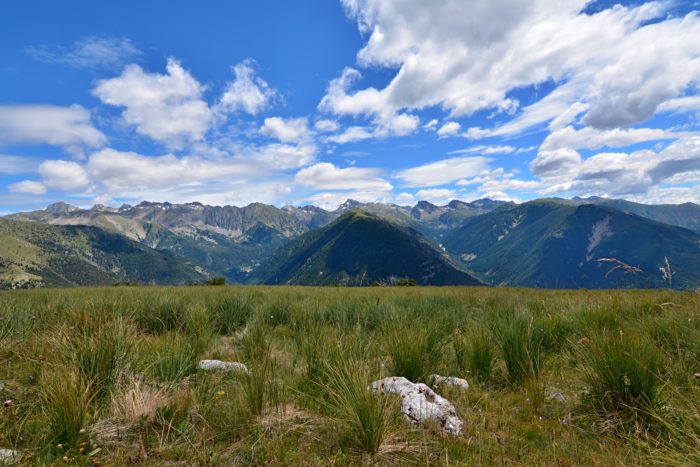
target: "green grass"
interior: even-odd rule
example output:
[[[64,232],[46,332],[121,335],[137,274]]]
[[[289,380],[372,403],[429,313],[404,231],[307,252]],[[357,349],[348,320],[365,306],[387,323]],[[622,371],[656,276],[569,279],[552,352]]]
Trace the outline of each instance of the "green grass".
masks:
[[[693,375],[700,371],[700,296],[698,292],[641,291],[560,291],[455,287],[319,288],[222,286],[218,287],[114,287],[60,290],[42,289],[0,292],[0,401],[12,401],[8,407],[0,407],[0,446],[25,452],[23,463],[101,465],[185,463],[189,464],[314,465],[477,465],[516,464],[548,465],[695,464],[700,458],[700,381]],[[431,373],[465,378],[472,384],[468,391],[442,386],[437,392],[452,401],[465,422],[463,437],[444,436],[437,425],[413,426],[399,415],[399,397],[386,398],[370,392],[367,386],[376,379],[397,375],[428,382]],[[196,361],[207,358],[244,362],[251,370],[250,374],[197,371]],[[564,402],[546,397],[557,392],[566,395]]]

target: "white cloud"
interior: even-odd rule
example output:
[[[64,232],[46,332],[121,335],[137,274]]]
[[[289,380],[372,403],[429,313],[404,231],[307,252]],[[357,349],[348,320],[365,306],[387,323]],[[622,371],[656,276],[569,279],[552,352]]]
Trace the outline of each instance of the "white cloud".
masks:
[[[567,174],[572,170],[579,166],[582,160],[580,154],[575,150],[567,148],[550,151],[541,151],[537,156],[530,164],[530,169],[534,175],[545,178],[554,175]]]
[[[139,66],[134,64],[127,66],[121,75],[115,78],[99,80],[92,93],[106,104],[125,108],[121,115],[127,124],[135,126],[137,132],[172,147],[182,147],[186,141],[201,141],[212,123],[213,113],[202,97],[204,88],[176,59],[170,58],[166,64],[166,74],[148,73]]]
[[[685,96],[666,101],[659,106],[659,111],[662,112],[678,112],[676,113],[687,112],[700,111],[700,96]]]
[[[277,139],[282,142],[286,143],[304,141],[311,139],[311,134],[308,125],[308,120],[305,118],[292,118],[286,119],[279,117],[271,117],[264,120],[264,124],[260,130],[261,134]]]
[[[136,48],[129,38],[101,37],[90,36],[76,41],[70,46],[39,46],[27,48],[27,52],[35,59],[43,62],[61,64],[76,68],[86,68],[90,69],[101,68],[113,69],[118,68],[142,55],[141,51]]]
[[[299,168],[305,166],[314,162],[317,151],[316,145],[310,144],[303,144],[295,145],[274,143],[250,150],[250,156],[266,164],[266,166],[277,170],[282,170]]]
[[[342,0],[349,15],[357,20],[359,28],[369,38],[358,54],[359,66],[376,66],[397,70],[389,84],[382,88],[369,87],[354,89],[361,77],[357,70],[349,68],[330,84],[321,104],[323,110],[339,114],[370,116],[440,106],[454,116],[467,116],[484,109],[494,109],[509,116],[520,104],[508,94],[512,89],[554,82],[555,90],[524,109],[516,118],[493,130],[469,130],[469,137],[512,134],[548,121],[556,128],[570,124],[582,113],[585,125],[606,129],[628,126],[649,119],[665,101],[679,97],[700,75],[700,17],[692,13],[683,18],[666,15],[672,2],[650,2],[635,6],[614,6],[592,14],[583,12],[589,0],[476,0],[469,2],[467,15],[463,0],[424,2],[417,0]]]
[[[507,145],[488,146],[484,145],[478,145],[467,148],[458,150],[451,151],[447,154],[482,154],[486,155],[501,154],[509,154],[519,151],[515,147]]]
[[[322,119],[315,122],[314,128],[318,131],[322,133],[329,132],[333,132],[337,131],[340,127],[336,121],[327,119]]]
[[[4,155],[0,153],[0,174],[12,174],[10,175],[29,173],[35,171],[39,163],[36,159],[24,156]]]
[[[427,201],[433,204],[440,205],[448,204],[451,200],[456,198],[456,191],[449,189],[423,189],[418,191],[415,195],[415,199]]]
[[[379,170],[370,168],[358,168],[354,167],[346,168],[340,168],[330,163],[319,163],[301,170],[295,175],[295,182],[307,186],[319,189],[330,190],[344,190],[351,189],[370,192],[389,191],[394,187],[388,182],[378,177]]]
[[[438,120],[436,119],[432,119],[424,125],[423,124],[423,129],[428,130],[433,130],[437,127],[438,123]]]
[[[88,185],[89,182],[87,174],[81,165],[73,161],[53,160],[48,160],[41,163],[38,169],[38,173],[43,178],[43,183],[46,187],[64,190],[72,190],[82,188]]]
[[[14,193],[37,194],[43,194],[47,191],[45,186],[40,182],[28,180],[24,180],[10,185],[9,187],[9,191]]]
[[[397,195],[394,202],[399,205],[403,206],[407,205],[411,205],[415,203],[415,196],[409,193],[404,192]]]
[[[256,115],[261,111],[270,105],[273,100],[277,97],[277,93],[263,79],[256,75],[252,61],[246,60],[234,66],[233,69],[235,75],[235,79],[229,83],[219,102],[219,109],[224,112],[233,112],[242,110],[252,115]]]
[[[583,160],[576,151],[565,149],[541,152],[530,166],[532,173],[541,178],[545,188],[542,192],[547,194],[569,192],[581,195],[616,196],[635,197],[643,200],[647,195],[663,189],[684,188],[679,186],[671,187],[662,185],[683,183],[692,185],[686,188],[698,189],[697,176],[700,171],[700,137],[692,136],[679,139],[661,151],[642,150],[629,153],[621,152],[610,152],[600,153]]]
[[[448,122],[441,126],[437,133],[440,136],[451,136],[455,135],[460,131],[461,125],[456,122],[452,121]]]
[[[210,160],[194,156],[178,158],[173,155],[153,156],[146,156],[133,152],[124,152],[111,149],[105,149],[91,155],[86,167],[88,173],[93,181],[100,184],[107,192],[115,197],[122,196],[130,190],[155,190],[234,179],[254,178],[259,172],[262,176],[263,168],[250,160],[238,158],[214,159]]]
[[[565,148],[594,150],[604,147],[622,147],[643,142],[670,139],[674,139],[680,136],[666,130],[645,128],[629,129],[598,130],[594,128],[588,127],[577,130],[570,126],[553,131],[548,135],[542,144],[541,150],[548,151]]]
[[[372,138],[374,134],[373,130],[359,126],[350,126],[341,133],[327,137],[327,141],[334,143],[341,144],[356,142]]]
[[[395,177],[403,181],[409,186],[423,187],[443,185],[464,178],[472,177],[488,169],[488,165],[489,159],[482,157],[457,157],[455,158],[445,159],[420,166],[400,171]]]
[[[94,127],[90,120],[90,112],[81,106],[77,105],[64,107],[45,105],[25,105],[23,106],[0,106],[0,145],[29,144],[46,144],[64,147],[72,152],[80,152],[83,147],[98,147],[105,143],[107,137]]]

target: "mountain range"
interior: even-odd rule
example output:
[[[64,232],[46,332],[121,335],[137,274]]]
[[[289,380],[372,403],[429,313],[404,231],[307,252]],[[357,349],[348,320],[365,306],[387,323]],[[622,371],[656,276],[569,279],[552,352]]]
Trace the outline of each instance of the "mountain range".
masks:
[[[603,198],[541,199],[521,204],[483,199],[467,203],[455,200],[441,207],[422,200],[413,206],[347,201],[331,212],[314,206],[279,208],[255,202],[245,207],[143,202],[135,206],[79,208],[60,202],[36,211],[13,214],[2,219],[0,231],[14,242],[25,242],[34,246],[14,252],[0,250],[0,287],[17,287],[29,284],[53,286],[95,284],[125,281],[144,283],[190,283],[221,276],[233,283],[259,283],[312,285],[385,283],[396,278],[405,278],[422,285],[477,284],[564,288],[649,287],[697,287],[700,281],[700,204],[650,205]],[[68,274],[80,260],[101,271],[92,280]],[[665,267],[665,257],[673,269],[671,281],[662,277],[659,268]],[[118,239],[129,248],[130,254],[110,247]],[[66,266],[59,275],[52,272],[60,257]],[[141,266],[133,257],[144,258]]]

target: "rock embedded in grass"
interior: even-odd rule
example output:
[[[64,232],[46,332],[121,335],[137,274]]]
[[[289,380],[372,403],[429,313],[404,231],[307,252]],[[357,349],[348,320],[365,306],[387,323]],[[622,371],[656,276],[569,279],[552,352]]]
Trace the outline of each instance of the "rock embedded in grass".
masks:
[[[249,374],[249,369],[245,364],[238,362],[231,362],[216,360],[200,360],[198,364],[198,369],[206,371],[241,371]]]
[[[468,381],[462,378],[451,376],[447,376],[447,377],[435,374],[433,374],[428,377],[428,381],[432,381],[433,385],[450,386],[460,388],[464,390],[469,390],[469,385]]]
[[[0,448],[0,465],[4,465],[8,464],[8,465],[19,461],[22,457],[22,453],[18,451],[10,449],[6,449]]]
[[[430,387],[421,383],[413,383],[403,377],[389,377],[373,382],[370,386],[372,391],[388,394],[399,394],[402,398],[402,404],[401,409],[403,414],[414,423],[421,423],[431,420],[437,421],[446,433],[457,436],[462,433],[463,421],[457,414],[454,405],[449,401],[433,391]]]

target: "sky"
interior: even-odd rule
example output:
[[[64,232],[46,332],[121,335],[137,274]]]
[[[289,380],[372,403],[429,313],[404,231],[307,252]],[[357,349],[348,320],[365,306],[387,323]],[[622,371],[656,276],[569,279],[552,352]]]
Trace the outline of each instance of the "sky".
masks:
[[[41,208],[60,199],[78,206],[135,204],[145,200],[243,206],[255,201],[280,206],[313,204],[331,210],[347,199],[413,205],[420,199],[443,205],[453,199],[469,201],[481,198],[521,201],[544,197],[605,196],[649,203],[700,202],[700,1],[472,0],[373,0],[139,1],[25,0],[0,3],[0,214]]]

